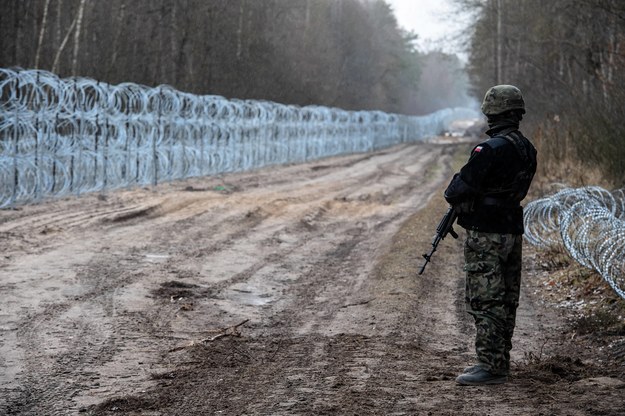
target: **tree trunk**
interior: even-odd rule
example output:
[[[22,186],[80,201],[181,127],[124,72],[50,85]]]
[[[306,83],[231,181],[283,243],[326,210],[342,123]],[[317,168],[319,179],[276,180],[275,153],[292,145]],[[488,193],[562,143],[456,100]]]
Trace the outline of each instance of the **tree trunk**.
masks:
[[[237,47],[236,56],[237,60],[241,60],[242,50],[243,25],[244,22],[245,0],[240,0],[239,18],[238,22],[237,37]]]
[[[20,26],[21,17],[22,13],[20,9],[21,2],[16,2],[14,17],[14,24],[15,42],[13,54],[13,62],[15,63],[19,62],[19,53],[21,49],[20,39],[21,33]]]
[[[497,37],[496,44],[496,84],[501,84],[503,75],[502,72],[503,39],[502,38],[503,34],[502,19],[502,4],[501,0],[496,0],[497,31],[496,36]]]
[[[182,58],[181,51],[176,51],[181,45],[177,44],[177,35],[179,31],[179,28],[177,24],[177,3],[175,0],[172,4],[171,16],[170,23],[171,21],[170,30],[170,45],[171,49],[169,62],[171,67],[171,73],[167,75],[170,77],[169,82],[173,85],[177,85],[179,80],[177,71],[178,67],[178,60]]]
[[[62,15],[63,0],[58,0],[56,14],[56,23],[55,40],[54,45],[57,46],[61,44],[63,38],[62,35],[62,27],[63,27],[61,19]]]
[[[77,18],[75,18],[72,23],[58,49],[53,63],[51,71],[54,73],[58,73],[60,57],[69,39],[71,34],[75,27],[77,22]]]
[[[83,17],[86,0],[81,0],[79,6],[77,14],[76,24],[76,28],[74,36],[74,47],[73,51],[72,60],[71,72],[72,76],[76,76],[78,67],[78,55],[80,51],[80,38],[82,26]]]
[[[123,31],[123,26],[125,18],[126,2],[122,1],[118,12],[118,16],[117,27],[115,31],[113,42],[113,52],[107,71],[107,78],[111,77],[112,70],[116,67],[119,51],[119,43],[121,35]]]
[[[41,49],[46,28],[50,0],[46,0],[45,2],[42,21],[42,25],[40,29],[37,47],[35,58],[35,63],[34,65],[35,69],[39,69],[39,65],[41,53]]]

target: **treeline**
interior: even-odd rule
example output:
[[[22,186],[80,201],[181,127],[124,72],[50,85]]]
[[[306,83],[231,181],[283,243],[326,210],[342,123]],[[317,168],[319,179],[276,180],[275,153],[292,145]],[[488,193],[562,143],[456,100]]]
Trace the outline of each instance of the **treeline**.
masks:
[[[625,185],[625,147],[623,143],[622,123],[625,118],[625,2],[618,0],[562,0],[554,1],[532,0],[457,0],[458,4],[475,15],[470,37],[470,57],[468,71],[477,96],[482,96],[489,86],[501,83],[510,83],[520,87],[526,98],[529,119],[542,150],[541,155],[544,167],[563,160],[578,162],[587,169],[597,168],[617,186]]]
[[[149,85],[169,84],[180,90],[201,94],[223,95],[229,98],[260,99],[302,105],[314,104],[361,110],[376,110],[412,114],[419,111],[418,85],[421,57],[413,47],[414,36],[400,29],[389,5],[382,0],[28,0],[0,0],[0,66],[46,69],[63,77],[74,75],[85,76],[111,83],[134,82]]]

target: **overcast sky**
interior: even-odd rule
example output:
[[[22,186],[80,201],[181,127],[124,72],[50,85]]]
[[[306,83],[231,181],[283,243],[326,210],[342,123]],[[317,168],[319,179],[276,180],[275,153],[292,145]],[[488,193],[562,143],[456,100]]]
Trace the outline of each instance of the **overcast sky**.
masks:
[[[449,0],[385,0],[391,5],[395,12],[400,27],[414,32],[420,36],[417,44],[421,49],[426,50],[437,48],[449,53],[455,53],[459,52],[458,47],[448,40],[455,35],[463,24],[457,17],[451,18],[453,10]]]

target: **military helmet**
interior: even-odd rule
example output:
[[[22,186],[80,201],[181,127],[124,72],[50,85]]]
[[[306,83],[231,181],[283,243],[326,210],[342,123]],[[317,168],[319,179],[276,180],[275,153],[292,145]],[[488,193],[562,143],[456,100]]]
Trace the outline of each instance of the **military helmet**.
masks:
[[[487,116],[500,114],[510,110],[521,110],[525,114],[525,104],[520,90],[516,87],[512,85],[497,85],[492,87],[486,92],[481,108],[483,114]]]

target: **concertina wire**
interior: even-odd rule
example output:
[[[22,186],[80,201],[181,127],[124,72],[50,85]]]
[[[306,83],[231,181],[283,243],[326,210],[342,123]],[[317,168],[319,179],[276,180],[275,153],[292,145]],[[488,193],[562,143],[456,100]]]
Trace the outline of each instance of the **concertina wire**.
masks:
[[[0,208],[35,202],[48,198],[148,185],[187,178],[250,170],[272,165],[304,162],[333,156],[370,151],[405,142],[418,141],[440,133],[454,119],[479,117],[476,111],[462,108],[446,109],[424,116],[407,116],[374,111],[349,111],[319,106],[298,106],[258,100],[236,100],[213,95],[194,95],[163,85],[154,88],[132,83],[113,85],[82,77],[61,78],[45,70],[0,69]]]
[[[461,118],[478,118],[477,112],[464,108],[444,109],[425,116],[409,116],[373,111],[351,111],[320,106],[298,106],[258,100],[236,100],[214,95],[194,95],[163,85],[154,88],[132,83],[113,85],[83,77],[60,78],[46,70],[0,69],[0,209],[35,202],[48,198],[148,185],[187,178],[250,170],[267,166],[310,161],[327,157],[372,151],[401,143],[422,141],[445,130],[453,120]],[[625,200],[623,189],[612,193],[595,186],[578,189],[563,189],[554,195],[531,202],[525,208],[526,239],[532,244],[543,247],[562,246],[582,265],[596,270],[621,297],[625,298]]]
[[[599,273],[621,298],[625,299],[625,188],[611,192],[595,185],[581,188],[563,188],[554,194],[528,203],[524,211],[525,239],[534,245],[545,248],[564,248],[578,263]]]

